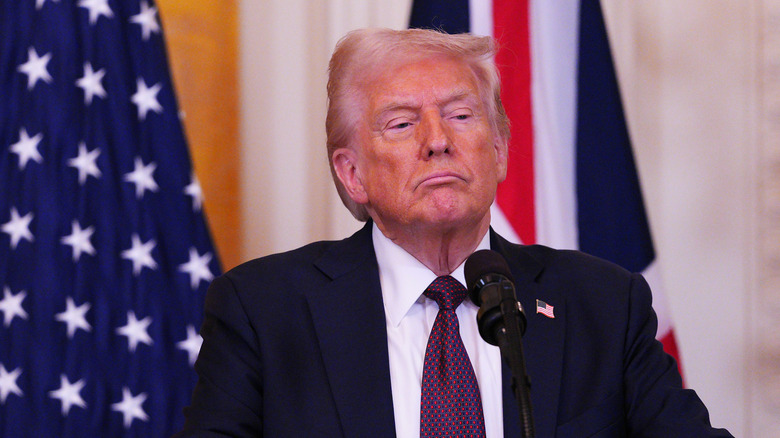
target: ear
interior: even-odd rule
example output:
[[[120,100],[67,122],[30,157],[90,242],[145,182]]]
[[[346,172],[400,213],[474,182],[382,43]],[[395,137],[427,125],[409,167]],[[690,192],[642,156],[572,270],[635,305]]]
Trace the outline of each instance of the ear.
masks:
[[[506,139],[496,138],[494,146],[495,150],[496,161],[497,181],[500,182],[504,181],[506,179],[508,164],[508,142]]]
[[[367,204],[368,198],[357,164],[357,155],[354,150],[347,148],[341,148],[334,151],[332,158],[332,163],[337,176],[345,188],[347,193],[352,200],[359,204]]]

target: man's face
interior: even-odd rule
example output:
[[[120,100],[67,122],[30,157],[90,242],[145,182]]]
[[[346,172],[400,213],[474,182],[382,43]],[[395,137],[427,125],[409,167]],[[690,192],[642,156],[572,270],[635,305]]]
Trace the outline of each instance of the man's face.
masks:
[[[488,210],[494,198],[497,184],[504,179],[506,172],[506,145],[498,144],[491,130],[486,107],[480,98],[475,77],[467,66],[447,58],[437,57],[412,62],[384,72],[365,87],[366,97],[363,115],[357,128],[356,145],[351,149],[343,149],[334,154],[334,164],[350,195],[356,202],[365,204],[372,218],[384,229],[392,230],[396,227],[457,226],[473,224],[489,219]]]

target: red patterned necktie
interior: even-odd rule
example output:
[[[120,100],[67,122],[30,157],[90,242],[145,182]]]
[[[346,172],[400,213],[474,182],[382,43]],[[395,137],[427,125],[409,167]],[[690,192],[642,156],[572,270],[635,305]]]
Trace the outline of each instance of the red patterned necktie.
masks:
[[[459,324],[455,310],[468,293],[464,286],[451,276],[439,276],[425,291],[423,295],[438,302],[439,310],[430,335],[425,354],[422,382],[421,413],[421,437],[485,437],[485,428],[480,394],[475,374],[459,333]]]

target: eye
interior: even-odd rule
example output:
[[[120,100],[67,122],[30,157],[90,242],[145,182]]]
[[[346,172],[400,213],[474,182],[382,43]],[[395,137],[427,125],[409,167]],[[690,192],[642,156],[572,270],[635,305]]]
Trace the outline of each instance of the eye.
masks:
[[[413,126],[416,121],[409,117],[395,117],[388,121],[385,125],[384,129],[391,132],[395,132],[404,131],[408,129]]]
[[[411,124],[410,122],[398,122],[400,123],[390,124],[389,129],[400,130],[400,129],[404,129],[412,125]]]
[[[382,130],[383,135],[388,139],[393,140],[399,140],[405,138],[414,131],[415,121],[407,117],[397,117],[387,122]]]
[[[450,119],[456,121],[467,121],[473,117],[473,113],[467,110],[460,110],[454,112],[450,115]]]

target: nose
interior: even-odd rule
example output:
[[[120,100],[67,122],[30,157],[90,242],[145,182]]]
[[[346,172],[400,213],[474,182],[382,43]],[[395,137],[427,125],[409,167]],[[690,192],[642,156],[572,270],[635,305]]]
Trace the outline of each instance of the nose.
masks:
[[[442,117],[438,114],[429,114],[423,117],[421,133],[423,137],[421,141],[423,147],[422,152],[424,158],[430,158],[439,155],[452,153],[452,144],[446,124]]]

